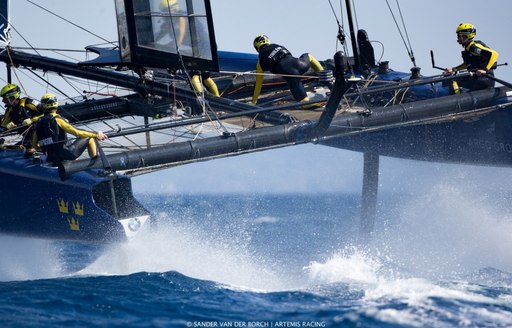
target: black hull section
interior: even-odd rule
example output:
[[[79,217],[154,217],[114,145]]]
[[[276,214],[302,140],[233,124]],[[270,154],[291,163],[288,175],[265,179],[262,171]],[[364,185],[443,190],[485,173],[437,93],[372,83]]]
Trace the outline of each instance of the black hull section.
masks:
[[[480,117],[448,123],[436,123],[432,124],[389,129],[375,132],[370,132],[325,140],[321,144],[333,147],[367,153],[373,153],[384,156],[425,161],[478,165],[512,167],[512,114],[510,108],[498,110]]]
[[[496,88],[457,95],[381,108],[374,108],[372,113],[345,113],[333,119],[332,105],[337,103],[339,97],[331,97],[319,123],[307,121],[245,131],[235,134],[178,143],[147,150],[142,150],[108,155],[108,165],[99,161],[82,160],[65,162],[59,168],[61,178],[65,179],[76,172],[89,169],[100,169],[104,166],[115,171],[157,167],[161,168],[262,150],[301,143],[314,142],[329,146],[362,152],[369,152],[381,155],[418,160],[503,166],[511,166],[512,162],[510,155],[512,135],[510,111],[512,103],[507,103],[507,88]]]
[[[24,159],[22,150],[5,150],[0,152],[0,176],[4,189],[0,196],[2,207],[2,214],[0,220],[0,233],[48,239],[101,243],[122,242],[127,240],[136,233],[135,228],[140,227],[149,217],[149,213],[133,198],[130,178],[116,175],[112,179],[100,176],[95,171],[77,173],[72,180],[62,182],[58,176],[57,168],[35,163],[30,159]],[[110,186],[112,181],[115,198],[114,204]]]
[[[420,101],[407,107],[407,103],[402,106],[401,113],[396,109],[380,116],[373,114],[372,118],[356,117],[335,120],[329,132],[331,135],[337,133],[342,135],[323,138],[320,144],[338,148],[399,158],[427,161],[512,167],[512,108],[510,104],[498,105],[492,105],[496,99],[505,99],[506,88],[469,93],[459,96],[446,97],[445,103],[429,101],[437,106],[425,107],[426,112],[422,113],[414,108],[422,105]],[[436,117],[428,118],[428,112],[437,113]],[[459,98],[455,104],[456,111],[450,98]],[[394,124],[391,117],[395,115]],[[400,114],[402,118],[398,119]]]

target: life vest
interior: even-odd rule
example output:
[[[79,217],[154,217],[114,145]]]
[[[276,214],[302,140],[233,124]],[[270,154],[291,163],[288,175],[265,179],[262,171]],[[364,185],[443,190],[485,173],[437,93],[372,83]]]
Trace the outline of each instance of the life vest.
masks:
[[[10,119],[10,121],[16,124],[16,125],[20,125],[24,120],[30,117],[25,107],[26,102],[28,98],[22,98],[17,106],[13,107],[10,107],[8,111],[8,115]]]
[[[482,54],[483,51],[485,55],[488,51],[484,50],[488,48],[483,41],[475,40],[470,42],[470,43],[462,52],[462,57],[467,69],[486,69],[487,65],[489,62],[490,58]],[[482,49],[483,46],[485,49]]]
[[[281,73],[275,71],[275,68],[280,61],[286,56],[291,54],[286,48],[277,44],[271,44],[262,48],[259,53],[259,61],[261,68],[265,71],[269,71],[273,73]]]
[[[28,97],[23,97],[25,98],[21,98],[18,105],[14,107],[9,107],[5,116],[9,118],[9,120],[19,126],[25,119],[34,117],[42,114],[40,106],[39,107],[39,102],[33,99]]]
[[[42,150],[46,152],[53,149],[57,148],[61,148],[67,140],[67,136],[65,131],[59,127],[56,119],[61,118],[59,114],[47,113],[37,122],[36,127],[36,133],[39,144]]]

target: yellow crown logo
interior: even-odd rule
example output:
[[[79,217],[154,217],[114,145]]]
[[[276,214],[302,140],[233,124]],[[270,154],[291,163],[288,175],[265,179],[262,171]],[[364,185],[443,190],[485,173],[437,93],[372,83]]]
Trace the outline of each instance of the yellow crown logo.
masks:
[[[79,223],[78,219],[72,218],[68,218],[67,220],[69,224],[71,230],[75,231],[79,231],[80,229]]]
[[[68,202],[66,202],[62,199],[61,199],[57,201],[59,210],[62,213],[68,213]]]
[[[85,215],[84,214],[84,206],[82,205],[78,202],[74,203],[73,204],[73,209],[75,214],[81,216]]]

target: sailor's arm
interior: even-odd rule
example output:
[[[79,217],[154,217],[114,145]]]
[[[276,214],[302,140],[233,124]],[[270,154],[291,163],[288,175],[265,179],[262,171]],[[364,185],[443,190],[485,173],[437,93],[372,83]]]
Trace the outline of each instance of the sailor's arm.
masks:
[[[183,43],[185,36],[187,30],[186,27],[187,22],[185,17],[180,17],[179,20],[179,31],[178,42],[178,46],[181,46]]]
[[[264,71],[261,67],[260,62],[258,61],[256,69],[256,79],[253,93],[252,102],[254,104],[256,104],[260,94],[263,82],[263,75]]]
[[[99,140],[103,140],[108,138],[107,135],[102,132],[97,132],[97,133],[80,130],[74,127],[63,119],[57,116],[56,121],[60,128],[61,128],[65,131],[80,138],[94,138]]]
[[[453,72],[451,71],[455,72],[463,70],[467,68],[467,65],[464,63],[463,63],[459,65],[450,69],[449,67],[448,72]]]
[[[31,117],[42,115],[44,112],[44,111],[40,106],[39,102],[35,101],[34,99],[28,98],[27,98],[25,102],[25,107],[27,110],[27,114]]]
[[[13,127],[8,127],[9,123],[11,123],[10,115],[11,111],[9,108],[7,111],[6,109],[5,115],[4,115],[0,124],[2,128],[7,129],[11,128]]]

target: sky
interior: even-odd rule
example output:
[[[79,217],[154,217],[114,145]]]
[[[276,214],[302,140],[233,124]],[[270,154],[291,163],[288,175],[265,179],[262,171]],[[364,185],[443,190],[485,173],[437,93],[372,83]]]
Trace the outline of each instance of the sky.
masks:
[[[183,193],[206,192],[215,193],[238,192],[308,192],[312,193],[335,192],[356,192],[362,189],[362,154],[323,146],[309,144],[187,165],[133,178],[134,192],[160,192]],[[340,1],[331,1],[337,16],[335,17],[328,0],[211,0],[218,49],[253,53],[252,41],[257,34],[267,34],[273,42],[283,44],[296,56],[309,51],[320,60],[330,58],[340,48],[336,41],[338,19],[348,33],[348,21],[340,16]],[[430,50],[434,50],[437,67],[455,66],[461,63],[460,46],[456,43],[455,30],[459,23],[470,22],[477,27],[477,38],[500,53],[499,62],[512,62],[507,24],[512,7],[512,1],[504,0],[429,1],[408,0],[399,2],[407,33],[417,64],[425,76],[437,75],[441,72],[431,67]],[[58,19],[38,8],[33,3],[38,4],[108,40],[117,40],[114,0],[90,0],[86,1],[66,0],[11,0],[11,20],[14,28],[36,47],[83,49],[87,45],[103,43],[100,39]],[[465,182],[485,183],[496,190],[507,190],[510,169],[441,164],[382,158],[380,170],[380,189],[396,191],[407,190],[416,185],[433,185],[445,179],[455,184]],[[389,61],[391,69],[408,72],[412,64],[385,0],[355,0],[358,27],[366,30],[375,48],[376,58]],[[47,90],[25,75],[19,75],[27,94],[38,98]],[[502,66],[496,72],[496,77],[512,82],[512,66]],[[397,20],[402,28],[396,1],[388,0]],[[27,46],[16,33],[13,38],[13,45]],[[3,65],[0,71],[2,84],[7,80]]]

